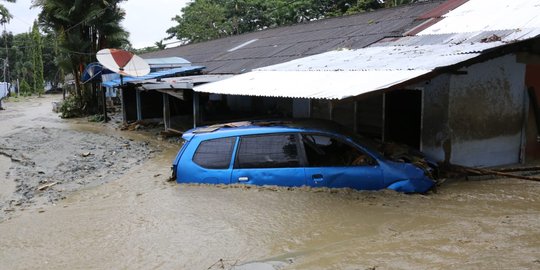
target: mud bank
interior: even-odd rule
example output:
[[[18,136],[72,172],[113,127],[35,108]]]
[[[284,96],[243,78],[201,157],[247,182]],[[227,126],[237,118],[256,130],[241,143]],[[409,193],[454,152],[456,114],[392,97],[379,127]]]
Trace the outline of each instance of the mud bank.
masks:
[[[2,213],[10,212],[33,205],[38,205],[57,202],[71,192],[78,189],[96,186],[115,179],[135,165],[148,158],[154,150],[151,150],[147,143],[90,133],[85,133],[77,131],[43,127],[26,129],[3,138],[0,144],[0,155],[11,158],[11,165],[6,174],[5,182],[15,182],[16,188],[12,196],[4,196],[4,200],[0,202],[0,221],[3,217]]]
[[[85,188],[90,188],[118,178],[132,167],[149,158],[156,150],[147,142],[124,138],[120,135],[104,132],[107,128],[95,123],[96,128],[92,131],[78,131],[85,128],[76,126],[73,120],[62,120],[57,115],[47,113],[28,119],[24,119],[36,108],[53,106],[48,102],[51,98],[35,98],[16,104],[0,114],[0,123],[4,126],[12,125],[17,127],[1,133],[0,148],[0,181],[2,185],[0,196],[0,222],[14,213],[32,207],[37,207],[48,204],[53,204],[64,198],[73,191]]]

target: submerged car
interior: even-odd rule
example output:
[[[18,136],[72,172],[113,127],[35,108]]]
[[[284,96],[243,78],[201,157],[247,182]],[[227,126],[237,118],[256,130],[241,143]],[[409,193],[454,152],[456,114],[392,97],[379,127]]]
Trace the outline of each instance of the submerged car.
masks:
[[[383,155],[370,141],[356,135],[344,133],[339,125],[320,122],[265,121],[267,122],[240,122],[203,127],[190,130],[183,134],[184,143],[172,165],[172,177],[179,183],[233,184],[273,185],[295,187],[303,186],[337,188],[351,188],[361,190],[391,189],[396,191],[408,193],[424,193],[430,190],[434,185],[431,167],[402,160],[398,161],[391,160]]]

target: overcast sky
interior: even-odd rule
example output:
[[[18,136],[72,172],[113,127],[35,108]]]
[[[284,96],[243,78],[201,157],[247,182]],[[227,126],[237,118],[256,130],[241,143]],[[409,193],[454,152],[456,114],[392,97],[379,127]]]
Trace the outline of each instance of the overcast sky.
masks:
[[[124,27],[130,32],[130,40],[134,48],[141,48],[147,46],[152,46],[155,42],[167,37],[166,30],[177,23],[170,20],[176,15],[180,14],[181,10],[190,0],[129,0],[122,3],[122,7],[126,10],[126,17],[123,23]],[[31,0],[17,0],[16,3],[1,2],[5,5],[13,16],[13,18],[10,23],[6,25],[6,30],[16,34],[29,31],[40,10],[35,8],[30,9],[31,4]]]

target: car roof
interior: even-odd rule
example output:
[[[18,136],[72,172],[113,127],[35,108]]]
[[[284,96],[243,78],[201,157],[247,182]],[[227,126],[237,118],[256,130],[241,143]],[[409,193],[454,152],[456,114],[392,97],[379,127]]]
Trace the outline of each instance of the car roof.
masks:
[[[304,131],[320,131],[328,133],[346,135],[350,133],[346,128],[334,122],[326,120],[314,120],[310,119],[302,120],[294,119],[296,120],[264,120],[250,121],[234,122],[201,127],[189,130],[183,134],[183,139],[190,140],[195,136],[199,137],[202,139],[209,139],[235,136],[274,133],[299,132]]]

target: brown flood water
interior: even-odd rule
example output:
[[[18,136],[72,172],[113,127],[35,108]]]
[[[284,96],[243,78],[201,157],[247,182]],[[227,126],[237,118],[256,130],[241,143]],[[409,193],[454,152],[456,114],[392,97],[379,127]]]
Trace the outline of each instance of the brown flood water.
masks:
[[[182,185],[164,182],[178,146],[162,144],[163,152],[108,184],[77,191],[55,205],[41,206],[23,211],[0,224],[0,269],[289,269],[540,269],[540,183],[510,179],[478,181],[453,181],[445,183],[435,195],[406,195],[388,191],[372,192],[359,192],[347,190],[328,190],[269,188],[254,188]],[[100,128],[74,126],[77,130]]]

